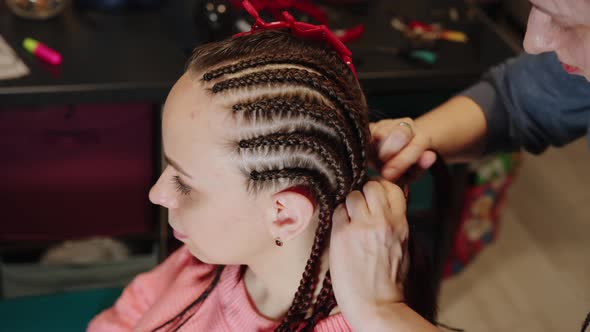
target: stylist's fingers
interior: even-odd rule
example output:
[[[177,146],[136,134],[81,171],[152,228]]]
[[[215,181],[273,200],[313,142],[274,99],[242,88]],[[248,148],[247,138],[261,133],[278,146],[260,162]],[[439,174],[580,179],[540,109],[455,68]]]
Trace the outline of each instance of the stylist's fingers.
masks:
[[[353,222],[360,220],[365,220],[369,217],[369,212],[364,195],[360,191],[356,190],[347,195],[346,200],[346,209],[350,218],[350,221]]]
[[[409,168],[404,174],[396,179],[396,183],[405,183],[409,184],[412,183],[423,176],[423,175],[435,162],[437,158],[436,154],[432,151],[425,151],[416,163]]]
[[[401,176],[411,167],[415,164],[422,158],[428,159],[430,157],[424,155],[426,152],[426,145],[421,142],[417,142],[414,140],[397,155],[386,161],[382,168],[381,175],[388,180],[393,180],[397,179]]]
[[[407,208],[407,202],[403,190],[398,186],[386,180],[381,180],[381,185],[383,186],[388,203],[389,208],[389,212],[391,216],[391,221],[395,229],[406,232],[408,228],[406,216]]]
[[[384,182],[383,186],[386,192],[386,196],[389,204],[391,215],[391,222],[393,223],[393,227],[397,230],[400,235],[400,239],[406,239],[408,236],[409,228],[407,219],[406,215],[407,211],[407,204],[406,197],[403,190],[396,185],[390,182]]]
[[[383,211],[388,208],[388,203],[384,188],[382,184],[378,181],[371,180],[367,182],[363,187],[363,193],[365,197],[368,209],[370,214],[379,216],[383,216]],[[376,219],[382,220],[382,218],[378,218]]]
[[[413,124],[413,119],[408,118],[384,120],[371,125],[371,133],[373,141],[376,145],[376,149],[379,160],[384,161],[388,160],[401,151],[414,137],[414,133],[412,128]]]
[[[403,253],[407,252],[407,240],[409,236],[409,228],[406,215],[407,209],[407,202],[402,188],[388,181],[382,181],[382,184],[385,189],[387,199],[388,199],[391,214],[390,221],[392,225],[394,233],[399,240],[400,246],[396,246],[392,247],[392,253],[394,256],[399,258],[399,264],[391,266],[391,274],[392,280],[402,283],[407,275],[409,261],[408,257]]]
[[[393,183],[383,179],[380,183],[384,189],[386,198],[390,207],[392,212],[396,215],[401,216],[405,216],[406,212],[407,202],[403,191],[400,187]]]
[[[431,167],[435,162],[437,158],[436,153],[433,151],[427,150],[422,154],[417,163],[418,167],[423,170],[425,170]]]
[[[350,223],[350,218],[347,211],[346,206],[344,203],[338,205],[334,211],[332,218],[332,234],[336,234],[337,233],[347,225]]]

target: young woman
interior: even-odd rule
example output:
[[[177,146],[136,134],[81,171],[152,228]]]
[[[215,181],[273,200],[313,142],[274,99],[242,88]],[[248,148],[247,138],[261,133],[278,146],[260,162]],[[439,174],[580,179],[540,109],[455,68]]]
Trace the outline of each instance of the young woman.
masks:
[[[190,61],[186,72],[177,82],[168,96],[163,113],[163,145],[168,165],[150,192],[151,202],[169,208],[169,220],[175,235],[185,245],[154,270],[139,276],[128,286],[114,306],[99,315],[90,323],[89,331],[321,331],[351,331],[350,327],[340,313],[332,290],[328,258],[329,237],[334,209],[354,190],[362,190],[366,182],[367,148],[370,139],[365,99],[354,74],[337,53],[324,45],[280,31],[263,31],[199,47]],[[414,284],[403,289],[411,305],[430,320],[434,314],[433,294],[424,291],[429,285]],[[419,302],[413,290],[421,291]]]

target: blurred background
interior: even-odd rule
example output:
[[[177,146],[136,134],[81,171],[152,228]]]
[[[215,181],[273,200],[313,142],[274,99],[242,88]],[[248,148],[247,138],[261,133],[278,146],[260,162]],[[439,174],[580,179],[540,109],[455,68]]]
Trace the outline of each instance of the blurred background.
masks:
[[[152,268],[179,245],[170,235],[165,212],[149,203],[147,193],[161,170],[160,120],[162,103],[195,46],[249,30],[250,19],[236,0],[0,0],[0,207],[3,215],[0,234],[0,318],[2,331],[80,331],[101,310],[110,306],[134,275]],[[427,251],[433,266],[433,284],[439,291],[439,323],[467,331],[577,331],[590,306],[590,241],[590,207],[587,203],[590,161],[587,143],[582,140],[561,149],[552,149],[540,157],[519,153],[493,155],[469,164],[448,165],[448,170],[434,170],[412,185],[409,218],[413,231]],[[353,52],[353,60],[370,106],[372,120],[419,116],[472,84],[491,67],[522,52],[521,45],[530,4],[523,0],[394,0],[259,1],[255,1],[265,19],[271,20],[285,8],[301,21],[328,25]]]

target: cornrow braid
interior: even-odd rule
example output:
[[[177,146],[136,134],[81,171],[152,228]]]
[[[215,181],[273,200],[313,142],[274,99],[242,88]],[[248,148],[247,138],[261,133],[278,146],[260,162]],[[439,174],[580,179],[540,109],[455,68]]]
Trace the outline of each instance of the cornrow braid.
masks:
[[[590,324],[590,313],[589,311],[583,323],[581,328],[581,332],[586,332],[588,327]]]
[[[314,306],[313,314],[307,321],[307,325],[303,329],[303,331],[311,331],[317,322],[318,322],[329,315],[331,311],[335,308],[337,304],[333,291],[331,278],[329,269],[325,275],[322,287]]]
[[[312,103],[296,97],[290,98],[284,98],[279,97],[275,98],[264,98],[248,103],[240,103],[233,106],[233,112],[243,111],[246,119],[257,113],[257,117],[263,115],[269,116],[273,114],[279,114],[283,111],[293,115],[307,116],[320,123],[324,123],[329,127],[336,131],[340,139],[344,144],[347,154],[352,157],[350,159],[353,179],[359,178],[360,168],[355,161],[358,158],[348,138],[350,134],[348,127],[343,124],[340,114],[333,109],[325,105],[317,103]],[[349,192],[352,189],[348,188]]]
[[[296,132],[287,134],[277,133],[257,137],[250,139],[240,140],[238,144],[241,149],[254,149],[262,147],[271,147],[282,146],[286,147],[295,146],[302,146],[310,149],[319,155],[330,167],[335,174],[336,182],[336,202],[341,202],[347,193],[346,189],[344,185],[351,182],[350,176],[346,176],[343,171],[338,165],[338,156],[336,152],[327,145],[321,143],[313,139],[308,135]]]
[[[265,55],[252,58],[228,65],[217,68],[204,74],[202,79],[205,81],[210,81],[229,74],[235,74],[245,70],[262,66],[282,64],[293,65],[298,65],[309,68],[327,77],[332,80],[344,85],[343,80],[332,70],[321,65],[316,59],[298,54],[280,54],[278,55]]]
[[[312,170],[299,168],[287,168],[279,170],[272,170],[260,172],[254,170],[249,174],[252,181],[270,181],[282,178],[302,180],[313,185],[311,187],[316,196],[320,207],[318,228],[314,240],[310,257],[307,262],[305,270],[293,302],[284,319],[275,331],[292,331],[293,325],[300,322],[305,316],[311,303],[317,279],[317,270],[319,266],[320,255],[324,249],[331,224],[330,220],[333,207],[328,198],[322,192],[321,188],[325,187],[325,178],[317,172]]]
[[[301,331],[306,332],[313,331],[314,326],[321,320],[329,316],[331,311],[335,308],[337,304],[334,295],[334,291],[332,288],[332,281],[330,275],[330,271],[327,271],[326,274],[322,288],[314,306],[313,315],[306,320],[305,325]]]
[[[333,71],[335,76],[342,78],[346,81],[345,85],[356,88],[355,94],[360,95],[359,100],[363,98],[356,78],[348,66],[342,60],[340,55],[326,47],[325,42],[315,42],[308,39],[302,39],[295,37],[287,31],[281,30],[272,30],[259,33],[254,35],[237,37],[195,49],[189,60],[189,67],[212,68],[227,62],[236,62],[262,56],[277,56],[294,55],[300,58],[309,58],[321,68],[328,68]]]
[[[219,93],[227,90],[264,84],[278,83],[299,84],[320,92],[341,107],[355,129],[357,133],[359,146],[361,153],[361,170],[359,176],[356,180],[354,187],[359,188],[366,179],[366,170],[367,164],[365,146],[368,137],[362,127],[366,127],[366,122],[356,116],[356,112],[351,107],[339,88],[329,81],[317,74],[302,69],[290,68],[285,69],[277,69],[267,70],[246,74],[242,76],[215,83],[211,89],[212,93]]]

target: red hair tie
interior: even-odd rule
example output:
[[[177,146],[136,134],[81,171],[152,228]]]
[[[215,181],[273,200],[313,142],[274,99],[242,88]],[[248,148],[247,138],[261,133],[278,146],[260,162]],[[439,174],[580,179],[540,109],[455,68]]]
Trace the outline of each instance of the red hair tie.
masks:
[[[351,58],[352,52],[324,25],[315,25],[303,22],[296,21],[286,10],[282,12],[283,21],[278,21],[267,23],[261,19],[257,11],[248,0],[243,0],[242,4],[244,8],[255,20],[249,31],[236,34],[232,37],[237,37],[252,34],[260,30],[268,30],[288,28],[294,36],[311,39],[319,40],[327,42],[340,56],[343,61],[350,69],[357,80],[358,78]]]

